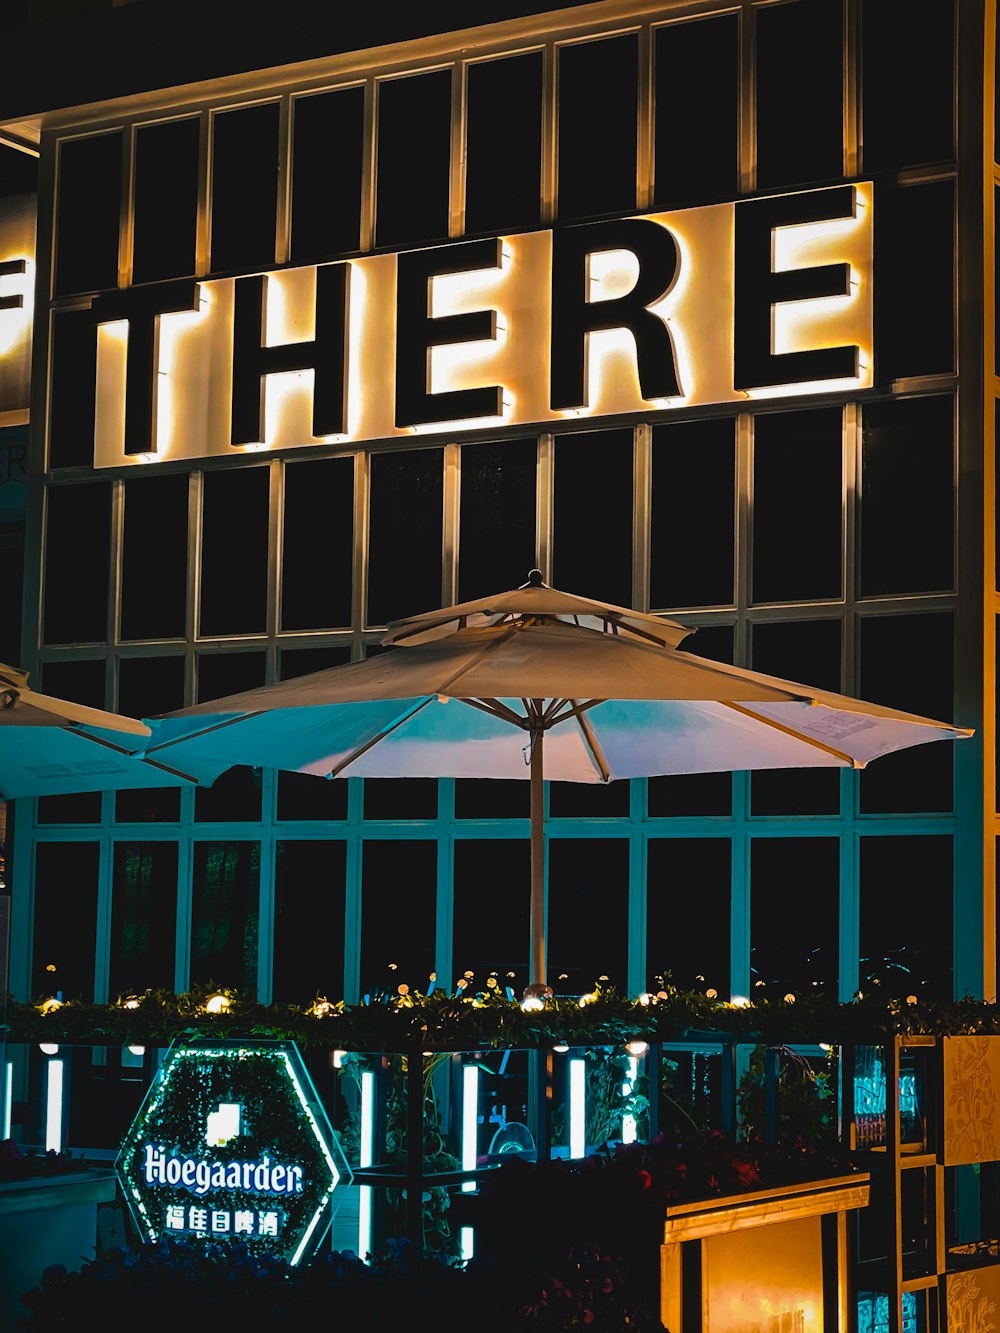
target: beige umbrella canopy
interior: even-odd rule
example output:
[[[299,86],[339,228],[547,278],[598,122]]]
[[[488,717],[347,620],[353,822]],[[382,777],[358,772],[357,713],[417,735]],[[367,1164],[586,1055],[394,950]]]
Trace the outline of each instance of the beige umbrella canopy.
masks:
[[[195,785],[195,779],[176,772],[160,762],[137,757],[135,752],[143,747],[151,729],[141,721],[30,690],[27,672],[0,662],[0,799],[111,789],[171,785]]]
[[[545,992],[543,779],[603,784],[617,779],[697,772],[809,767],[861,767],[884,754],[918,744],[970,736],[970,730],[698,657],[677,647],[693,631],[669,620],[557,591],[534,570],[523,587],[393,623],[382,641],[395,651],[149,719],[154,735],[145,753],[208,782],[232,764],[249,764],[336,777],[454,777],[525,778],[531,781],[531,993]]]

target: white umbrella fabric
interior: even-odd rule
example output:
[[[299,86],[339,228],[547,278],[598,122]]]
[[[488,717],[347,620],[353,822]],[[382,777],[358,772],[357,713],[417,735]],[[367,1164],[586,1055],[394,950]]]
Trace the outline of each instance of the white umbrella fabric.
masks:
[[[145,745],[151,729],[139,720],[32,691],[27,685],[28,675],[24,671],[0,662],[0,800],[111,789],[196,785],[196,778],[178,772],[163,763],[138,757],[136,753]]]
[[[886,753],[927,742],[968,737],[971,730],[698,657],[677,647],[692,629],[662,618],[560,592],[533,570],[528,583],[518,589],[393,623],[382,641],[397,651],[147,719],[154,730],[146,754],[210,782],[230,765],[249,764],[332,777],[530,778],[531,786],[531,898],[530,993],[545,993],[543,779],[603,784],[617,779],[700,772],[816,767],[861,768]]]

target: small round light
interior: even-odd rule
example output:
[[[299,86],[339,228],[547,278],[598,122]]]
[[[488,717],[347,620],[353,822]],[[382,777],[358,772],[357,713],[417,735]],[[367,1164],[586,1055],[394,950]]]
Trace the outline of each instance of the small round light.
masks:
[[[639,1004],[643,1006],[648,1006],[651,1001],[651,995],[647,992],[643,992],[638,997]]]
[[[226,1012],[231,1008],[231,1003],[228,997],[222,993],[218,993],[213,995],[206,1001],[205,1006],[206,1011],[213,1014],[221,1014]]]
[[[645,1041],[639,1040],[627,1042],[626,1050],[633,1056],[639,1056],[645,1053],[648,1048],[648,1044]]]
[[[542,1011],[545,1007],[544,1001],[540,997],[532,995],[523,996],[520,1007],[525,1012]]]
[[[129,1045],[127,1048],[130,1053],[135,1056],[144,1056],[146,1047],[143,1045]]]
[[[714,999],[718,997],[718,993],[716,989],[709,987],[705,993],[707,998]]]
[[[50,1043],[40,1043],[39,1048],[42,1053],[51,1056],[57,1054],[59,1050],[58,1044]]]
[[[785,994],[783,998],[785,1003],[789,1003],[790,1004],[796,1002],[796,996],[790,992]]]
[[[569,1048],[568,1044],[561,1043],[553,1046],[552,1050],[557,1053],[564,1053],[568,1052]]]
[[[749,1007],[750,1001],[748,997],[740,995],[733,995],[731,999],[731,1004],[735,1007]]]
[[[906,1003],[911,1005],[916,1004],[918,1000],[916,995],[911,994],[906,997]]]

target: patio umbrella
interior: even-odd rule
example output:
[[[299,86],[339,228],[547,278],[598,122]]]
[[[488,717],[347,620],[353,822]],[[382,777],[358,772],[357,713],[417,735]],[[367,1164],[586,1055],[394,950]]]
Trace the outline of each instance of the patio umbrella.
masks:
[[[531,881],[530,994],[545,993],[543,778],[588,783],[658,775],[751,769],[818,767],[860,768],[885,753],[928,742],[970,736],[970,730],[698,657],[677,647],[693,630],[669,620],[557,591],[532,570],[528,583],[514,590],[395,622],[382,640],[395,651],[152,718],[153,740],[145,752],[209,781],[230,765],[249,764],[334,777],[451,777],[529,778],[531,782]]]
[[[20,797],[95,791],[103,789],[140,788],[169,785],[195,785],[196,778],[177,772],[161,762],[136,756],[150,734],[150,728],[141,721],[46,695],[27,688],[28,673],[0,662],[0,800],[10,800]]]

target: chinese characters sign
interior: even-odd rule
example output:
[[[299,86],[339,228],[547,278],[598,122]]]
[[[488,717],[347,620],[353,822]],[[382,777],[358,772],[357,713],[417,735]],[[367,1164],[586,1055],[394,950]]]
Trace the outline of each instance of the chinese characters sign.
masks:
[[[291,1043],[261,1041],[237,1043],[193,1042],[173,1045],[123,1143],[115,1168],[140,1233],[155,1241],[168,1237],[240,1242],[255,1252],[278,1255],[294,1265],[317,1247],[332,1223],[331,1198],[336,1187],[350,1182],[351,1174],[296,1047]]]

